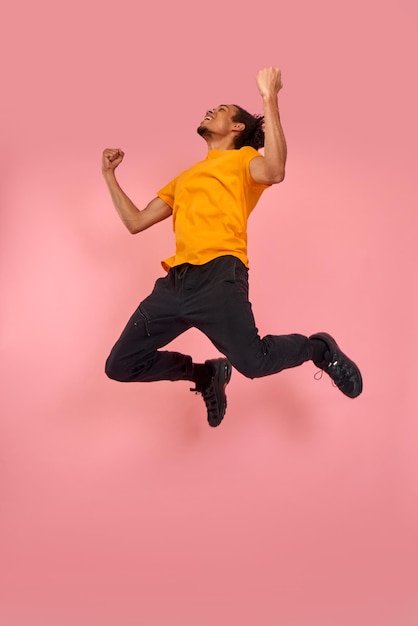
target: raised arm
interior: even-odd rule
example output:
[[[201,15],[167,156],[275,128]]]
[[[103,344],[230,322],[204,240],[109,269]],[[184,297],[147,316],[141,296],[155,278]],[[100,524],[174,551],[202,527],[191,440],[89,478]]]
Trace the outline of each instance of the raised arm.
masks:
[[[134,234],[142,231],[148,228],[154,224],[168,218],[172,213],[171,207],[158,197],[154,198],[144,209],[139,210],[121,188],[115,176],[115,170],[122,161],[124,157],[124,153],[119,149],[105,149],[103,153],[102,162],[102,172],[110,192],[113,203],[122,221],[130,233]]]
[[[281,124],[278,103],[278,93],[282,87],[281,76],[281,70],[275,67],[271,67],[260,70],[257,75],[257,85],[263,102],[265,135],[264,152],[264,157],[257,157],[250,162],[250,171],[253,178],[258,182],[268,184],[280,183],[284,178],[287,150],[286,142]]]

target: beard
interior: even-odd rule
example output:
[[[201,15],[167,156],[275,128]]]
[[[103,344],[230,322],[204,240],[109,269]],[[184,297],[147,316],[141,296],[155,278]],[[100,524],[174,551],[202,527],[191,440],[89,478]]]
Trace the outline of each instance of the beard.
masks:
[[[206,126],[202,125],[201,125],[197,128],[197,132],[200,136],[205,137],[209,136],[210,135],[210,131],[209,130]]]

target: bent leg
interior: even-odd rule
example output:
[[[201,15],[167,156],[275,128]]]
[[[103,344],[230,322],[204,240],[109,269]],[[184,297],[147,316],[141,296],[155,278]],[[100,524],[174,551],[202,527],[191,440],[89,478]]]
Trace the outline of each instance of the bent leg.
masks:
[[[159,380],[189,380],[192,372],[192,357],[175,352],[158,350],[191,327],[179,317],[177,299],[169,276],[158,280],[151,295],[142,302],[131,317],[117,342],[114,346],[106,362],[105,371],[108,377],[123,382],[147,382]]]
[[[240,261],[232,257],[227,257],[218,260],[217,269],[213,276],[211,298],[206,299],[208,307],[203,318],[194,320],[196,327],[206,334],[220,352],[224,354],[235,368],[244,375],[250,378],[262,377],[276,373],[288,368],[296,367],[311,359],[312,347],[308,337],[299,334],[279,335],[268,335],[261,339],[256,327],[251,305],[248,299],[248,271]]]

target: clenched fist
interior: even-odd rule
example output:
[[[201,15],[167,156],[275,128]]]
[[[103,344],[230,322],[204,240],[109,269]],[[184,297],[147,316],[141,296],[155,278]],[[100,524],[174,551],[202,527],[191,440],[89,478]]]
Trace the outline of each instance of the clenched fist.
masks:
[[[102,172],[104,173],[115,170],[122,161],[124,157],[124,152],[119,149],[104,149],[102,157]]]
[[[281,69],[273,67],[269,67],[261,70],[257,74],[256,80],[258,88],[260,93],[262,97],[269,96],[276,96],[282,87],[281,76]]]

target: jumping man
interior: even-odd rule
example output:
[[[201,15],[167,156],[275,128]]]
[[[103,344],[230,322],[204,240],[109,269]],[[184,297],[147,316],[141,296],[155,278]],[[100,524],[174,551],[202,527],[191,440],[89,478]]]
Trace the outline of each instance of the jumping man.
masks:
[[[333,337],[322,331],[309,337],[299,334],[259,336],[248,295],[247,220],[265,189],[284,180],[287,149],[279,114],[278,94],[282,87],[281,71],[271,66],[257,73],[257,84],[263,104],[263,115],[252,115],[235,104],[222,104],[207,111],[197,131],[207,144],[207,157],[180,174],[159,191],[144,209],[139,210],[121,188],[115,177],[115,171],[125,157],[121,149],[107,149],[103,151],[102,170],[118,215],[131,234],[136,234],[167,218],[171,218],[175,235],[175,254],[161,262],[167,274],[158,279],[151,294],[139,304],[107,359],[106,374],[113,379],[125,382],[148,382],[162,380],[186,380],[194,383],[194,391],[201,394],[205,402],[209,426],[218,426],[224,417],[227,403],[225,390],[233,367],[249,378],[267,376],[309,361],[328,374],[342,393],[353,399],[362,392],[362,379],[358,367],[340,349]],[[191,356],[161,349],[192,326],[203,332],[225,358],[211,359],[199,364],[193,362]],[[258,151],[264,146],[264,156]]]

